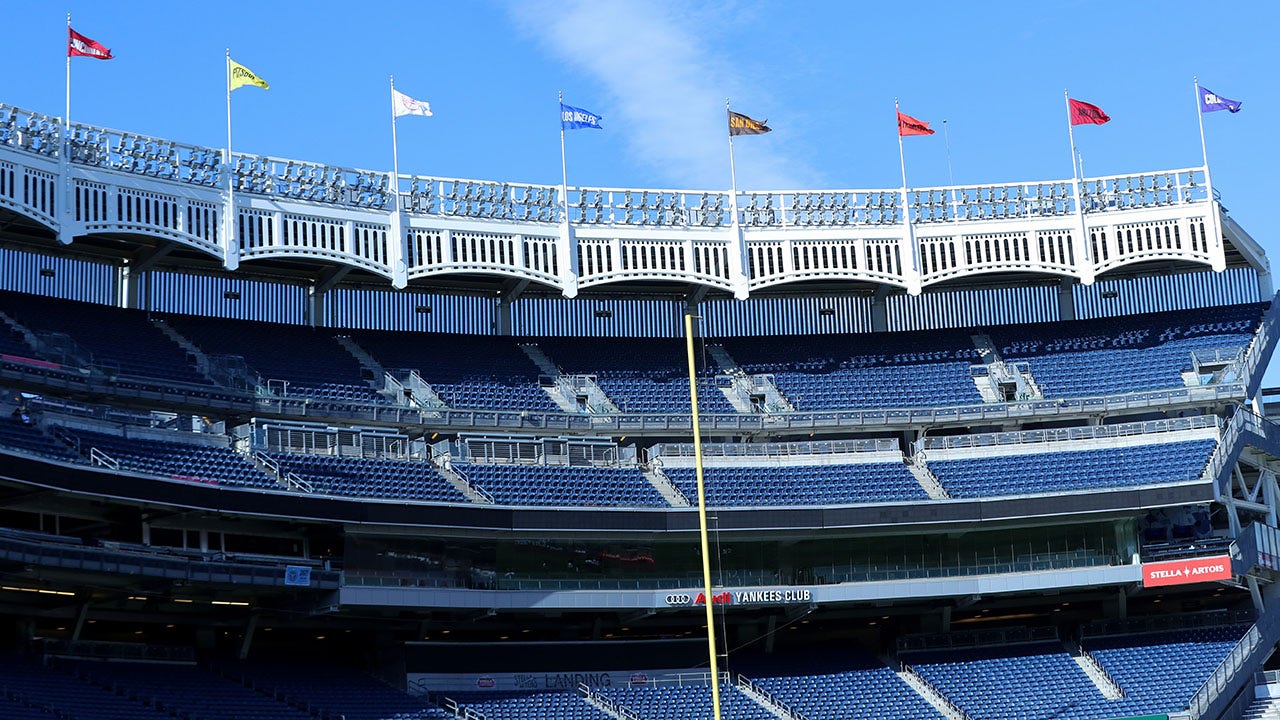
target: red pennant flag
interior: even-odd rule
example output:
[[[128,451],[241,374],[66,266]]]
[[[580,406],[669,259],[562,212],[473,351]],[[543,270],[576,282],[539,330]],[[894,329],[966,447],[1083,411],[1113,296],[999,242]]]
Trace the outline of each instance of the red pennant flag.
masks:
[[[1070,125],[1093,124],[1101,125],[1108,122],[1112,119],[1098,106],[1088,103],[1068,98],[1070,121]]]
[[[931,135],[936,132],[928,127],[930,123],[914,118],[899,111],[897,112],[899,131],[900,136]]]
[[[68,57],[83,56],[103,60],[114,59],[110,49],[95,41],[80,34],[68,27]]]

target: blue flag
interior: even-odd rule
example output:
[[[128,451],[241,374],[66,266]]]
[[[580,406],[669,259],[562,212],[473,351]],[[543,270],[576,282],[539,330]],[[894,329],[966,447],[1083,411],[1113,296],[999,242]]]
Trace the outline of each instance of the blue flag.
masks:
[[[1239,101],[1232,100],[1216,94],[1204,87],[1200,87],[1200,108],[1202,113],[1227,110],[1234,114],[1241,109],[1242,103]]]
[[[600,123],[602,117],[584,109],[573,107],[560,103],[562,129],[580,129],[584,128],[603,129]]]

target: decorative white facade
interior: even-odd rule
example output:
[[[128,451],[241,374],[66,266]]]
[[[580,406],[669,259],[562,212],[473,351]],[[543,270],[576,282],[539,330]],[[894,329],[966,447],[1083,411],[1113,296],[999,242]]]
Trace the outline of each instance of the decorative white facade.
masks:
[[[614,283],[666,281],[719,289],[745,299],[753,290],[811,280],[872,282],[917,294],[930,285],[993,273],[1051,275],[1089,284],[1101,273],[1148,260],[1186,261],[1221,270],[1226,266],[1219,207],[1205,183],[1204,167],[1088,179],[931,188],[741,192],[582,188],[412,176],[237,154],[229,178],[222,151],[73,123],[69,152],[61,151],[59,119],[0,104],[0,205],[50,229],[63,243],[93,233],[134,234],[163,239],[216,257],[228,270],[258,259],[314,260],[383,275],[397,289],[419,278],[453,274],[484,274],[547,285],[572,298],[580,289]],[[227,220],[234,205],[234,232]]]

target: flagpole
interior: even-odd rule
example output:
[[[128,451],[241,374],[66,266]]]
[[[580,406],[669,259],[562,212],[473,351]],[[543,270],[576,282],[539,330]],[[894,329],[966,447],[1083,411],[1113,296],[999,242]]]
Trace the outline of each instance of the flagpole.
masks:
[[[1193,76],[1193,82],[1195,86],[1196,106],[1205,177],[1206,189],[1209,201],[1213,202],[1213,196],[1211,179],[1203,121],[1204,112],[1201,106],[1202,100],[1202,93],[1198,81],[1198,76]]]
[[[693,339],[693,313],[685,313],[686,348],[689,378],[697,495],[705,604],[705,616],[708,636],[709,662],[714,720],[721,720],[718,661],[713,608],[715,602],[711,581],[710,561],[703,461],[696,384],[695,354]]]
[[[907,177],[905,169],[905,156],[902,137],[899,100],[896,96],[894,100],[895,108],[895,123],[898,128],[898,140],[902,183],[901,194],[902,215],[908,244],[909,257],[912,264],[912,270],[918,279],[920,271],[919,252],[914,235],[914,229],[910,215]]]
[[[1064,103],[1067,113],[1069,139],[1073,172],[1073,190],[1075,197],[1075,211],[1080,232],[1080,241],[1078,246],[1080,250],[1082,260],[1088,261],[1090,244],[1084,214],[1084,202],[1082,194],[1082,183],[1081,174],[1077,164],[1077,151],[1075,145],[1069,93],[1068,89],[1064,88]],[[1091,268],[1085,276],[1091,278],[1093,273]]]
[[[729,153],[731,174],[731,186],[730,207],[732,215],[731,222],[734,227],[737,227],[738,223],[736,172],[733,145],[733,133],[729,131],[728,138]],[[726,97],[726,104],[727,118],[731,118],[730,99]]]
[[[567,225],[569,221],[569,215],[567,189],[567,171],[566,148],[564,120],[563,91],[558,91],[559,110],[560,120],[560,148],[562,171],[561,199],[562,203],[563,223]]]
[[[226,215],[224,249],[224,265],[230,257],[233,244],[236,224],[234,198],[234,187],[235,171],[232,150],[231,71],[231,60],[229,54],[229,48],[226,48],[225,62],[226,66],[226,106],[227,128],[227,145],[225,163],[226,170],[227,200],[225,211]]]
[[[398,147],[394,79],[394,74],[389,76],[390,81],[391,99],[392,103],[391,124],[393,148],[393,164],[392,193],[396,203],[396,210],[398,213],[399,207],[399,202],[398,193],[400,173],[398,167]]]
[[[949,185],[954,185],[954,179],[952,169],[951,150],[949,142],[948,123],[947,119],[943,119],[944,138],[946,149],[949,181]]]
[[[69,176],[70,166],[71,129],[70,120],[71,87],[71,61],[70,42],[72,29],[71,24],[71,13],[67,12],[67,38],[65,96],[65,104],[62,128],[62,141],[60,147],[59,167],[62,178],[64,194],[64,210],[60,213],[59,232],[59,241],[64,244],[69,244],[71,240],[70,230],[68,226],[68,221],[71,216],[72,202],[72,184]]]

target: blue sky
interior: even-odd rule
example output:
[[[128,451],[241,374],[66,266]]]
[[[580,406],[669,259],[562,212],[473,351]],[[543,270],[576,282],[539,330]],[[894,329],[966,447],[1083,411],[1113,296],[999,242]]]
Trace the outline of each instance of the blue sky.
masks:
[[[1274,128],[1280,95],[1276,74],[1280,5],[1242,1],[1213,9],[1202,2],[947,3],[590,1],[534,2],[86,2],[61,3],[8,3],[2,55],[9,66],[0,99],[7,103],[61,115],[64,97],[65,12],[78,31],[114,49],[116,60],[72,59],[72,116],[75,120],[216,147],[225,144],[224,50],[273,84],[270,91],[242,88],[233,94],[236,150],[381,170],[391,168],[388,75],[395,73],[399,90],[432,104],[436,117],[399,120],[400,167],[406,173],[558,184],[560,175],[556,92],[563,89],[567,102],[603,114],[606,130],[570,132],[568,154],[571,185],[725,189],[729,184],[723,103],[770,123],[775,132],[735,143],[741,189],[896,187],[900,183],[893,104],[940,129],[946,119],[957,184],[1070,177],[1063,91],[1101,106],[1114,118],[1110,125],[1078,128],[1077,140],[1088,176],[1200,165],[1192,75],[1217,92],[1245,102],[1242,113],[1205,116],[1214,181],[1231,213],[1267,247],[1276,250],[1270,174],[1280,163]],[[947,154],[942,132],[905,140],[911,185],[948,184]]]

